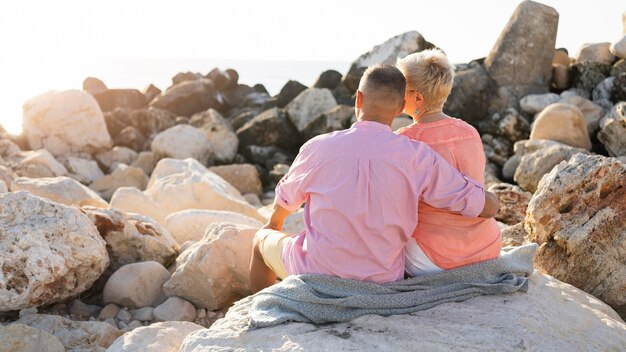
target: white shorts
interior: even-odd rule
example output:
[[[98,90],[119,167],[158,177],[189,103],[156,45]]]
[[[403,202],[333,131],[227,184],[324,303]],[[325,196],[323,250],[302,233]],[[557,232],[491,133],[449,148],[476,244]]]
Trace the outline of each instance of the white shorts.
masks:
[[[405,271],[412,277],[428,274],[443,272],[444,270],[432,262],[413,238],[407,244],[405,248]]]

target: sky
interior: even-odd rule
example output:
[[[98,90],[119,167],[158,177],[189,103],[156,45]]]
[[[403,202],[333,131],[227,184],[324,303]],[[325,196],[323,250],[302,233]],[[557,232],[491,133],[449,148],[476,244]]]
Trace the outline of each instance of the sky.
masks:
[[[429,41],[444,49],[453,63],[459,63],[486,56],[519,2],[511,0],[452,0],[410,1],[388,0],[381,2],[342,0],[291,1],[283,0],[249,1],[225,0],[221,1],[195,0],[113,0],[103,1],[81,0],[0,1],[0,124],[12,131],[19,131],[21,106],[26,99],[50,89],[81,88],[82,76],[105,63],[150,60],[187,60],[318,61],[349,62],[372,47],[395,35],[416,29]],[[570,1],[565,0],[544,0],[544,4],[554,7],[560,14],[557,47],[566,47],[572,56],[583,43],[616,41],[622,33],[621,15],[626,9],[626,2],[618,0]],[[107,63],[111,77],[115,68]]]

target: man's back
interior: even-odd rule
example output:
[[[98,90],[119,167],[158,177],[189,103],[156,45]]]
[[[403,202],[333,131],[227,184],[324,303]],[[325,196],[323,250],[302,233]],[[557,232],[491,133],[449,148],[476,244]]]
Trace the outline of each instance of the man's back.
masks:
[[[289,274],[317,273],[381,283],[402,279],[404,264],[403,250],[417,222],[418,201],[424,196],[441,206],[450,207],[476,216],[482,209],[482,202],[476,202],[475,209],[468,209],[464,197],[473,192],[482,198],[482,190],[474,186],[467,187],[467,182],[450,166],[425,145],[393,134],[389,126],[376,122],[360,121],[347,130],[317,137],[306,144],[288,174],[277,187],[277,203],[288,210],[293,210],[305,202],[305,231],[283,248],[283,261]]]

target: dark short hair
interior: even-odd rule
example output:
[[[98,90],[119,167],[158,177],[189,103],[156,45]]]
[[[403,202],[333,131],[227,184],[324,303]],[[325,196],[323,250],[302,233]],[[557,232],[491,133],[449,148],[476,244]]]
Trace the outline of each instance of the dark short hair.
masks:
[[[394,66],[387,64],[375,64],[377,65],[370,66],[364,73],[361,79],[374,89],[385,89],[398,94],[399,96],[403,98],[405,94],[406,84],[406,79],[400,70]]]

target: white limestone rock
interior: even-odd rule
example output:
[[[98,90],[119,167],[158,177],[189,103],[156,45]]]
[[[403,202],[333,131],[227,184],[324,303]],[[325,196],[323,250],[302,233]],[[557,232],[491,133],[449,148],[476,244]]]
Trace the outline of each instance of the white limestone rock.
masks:
[[[203,132],[193,126],[187,125],[176,125],[156,135],[151,144],[151,149],[155,154],[157,159],[168,158],[181,159],[192,158],[197,160],[203,164],[207,164],[211,155],[211,143]]]
[[[485,350],[506,351],[619,351],[626,345],[626,325],[612,309],[594,297],[551,277],[536,272],[530,278],[529,292],[506,295],[480,296],[463,302],[442,304],[430,309],[410,314],[388,316],[366,315],[347,323],[337,323],[320,326],[301,323],[289,323],[262,329],[243,331],[241,323],[247,313],[231,309],[224,319],[219,320],[208,329],[199,330],[187,336],[178,352],[270,350],[291,351],[413,351],[417,350],[440,351],[481,351]]]
[[[175,212],[188,209],[202,209],[232,211],[248,216],[263,222],[266,220],[247,202],[236,189],[214,173],[208,170],[196,160],[192,159],[179,160],[175,159],[162,159],[157,165],[151,177],[146,190],[146,195],[152,199],[156,205],[168,215]]]
[[[179,252],[179,247],[176,241],[167,230],[150,218],[137,214],[127,214],[115,208],[101,209],[90,207],[81,208],[89,217],[97,228],[101,236],[106,241],[111,263],[110,269],[114,271],[127,264],[148,261],[155,261],[162,265],[167,266],[174,261]]]
[[[90,321],[75,321],[56,315],[32,314],[27,314],[15,322],[42,330],[52,335],[58,339],[65,348],[66,352],[104,352],[118,337],[122,335],[121,331],[104,322]]]
[[[167,296],[177,296],[192,302],[196,307],[211,310],[215,310],[226,307],[236,300],[250,294],[249,265],[252,248],[252,242],[256,229],[237,224],[221,223],[213,226],[200,241],[196,242],[182,253],[176,260],[176,270],[172,275],[171,279],[165,283],[164,290]]]
[[[122,164],[120,164],[118,168],[114,170],[111,174],[96,179],[89,187],[100,194],[106,199],[110,199],[117,189],[124,187],[132,187],[143,190],[146,186],[149,179],[148,178],[143,169]]]
[[[106,352],[178,352],[179,348],[186,336],[198,330],[203,329],[203,327],[190,322],[182,321],[170,321],[166,322],[156,323],[149,326],[138,328],[118,338],[109,348]]]
[[[526,96],[520,100],[520,108],[525,112],[531,114],[535,114],[542,111],[543,109],[552,104],[559,102],[561,98],[558,94],[552,93],[546,93],[544,94],[532,94]]]
[[[61,157],[60,159],[67,169],[69,173],[69,176],[84,184],[89,184],[99,178],[103,177],[104,175],[97,162],[91,159],[86,158],[69,156],[70,157]]]
[[[166,227],[170,233],[180,245],[188,241],[200,241],[209,227],[220,222],[225,222],[245,225],[259,230],[264,224],[259,221],[236,212],[211,210],[189,209],[170,214],[166,219]]]
[[[256,166],[249,164],[233,164],[229,165],[215,166],[209,168],[209,171],[213,172],[235,187],[241,194],[252,193],[257,194],[261,194],[263,190],[262,181]]]
[[[169,297],[167,300],[155,308],[153,313],[156,321],[184,321],[193,322],[196,316],[196,309],[190,302],[178,297]]]
[[[170,274],[165,267],[158,263],[153,261],[147,261],[132,264],[128,264],[115,271],[108,280],[103,291],[103,300],[105,304],[112,303],[131,308],[153,307],[163,302],[166,298],[163,291],[163,284],[170,278]]]
[[[149,197],[145,193],[138,189],[133,187],[122,187],[117,189],[111,198],[110,206],[121,210],[127,213],[135,213],[150,217],[163,226],[166,224],[165,219],[168,214],[164,211]]]
[[[27,191],[37,196],[48,199],[55,202],[67,205],[80,207],[83,206],[92,206],[100,208],[105,208],[109,205],[100,196],[93,191],[72,178],[61,176],[62,177],[44,178],[30,178],[24,177],[16,178],[12,183],[10,188],[14,191]]]
[[[136,160],[138,156],[138,152],[126,147],[116,146],[110,150],[99,153],[95,155],[96,160],[97,160],[109,170],[116,164],[123,164],[130,165]]]
[[[6,181],[0,180],[0,194],[2,193],[6,193],[8,192],[8,188],[5,182]]]
[[[16,168],[18,169],[25,169],[31,166],[41,166],[49,170],[53,177],[61,176],[65,176],[68,172],[66,168],[59,162],[55,158],[50,152],[44,149],[34,151],[24,152],[24,157],[19,163]]]
[[[227,164],[232,162],[236,156],[239,144],[238,138],[231,124],[217,111],[213,109],[195,114],[190,118],[190,124],[196,127],[205,134],[209,142],[212,161],[221,164]]]
[[[610,53],[622,59],[626,58],[626,34],[623,34],[621,38],[614,42],[610,45]]]
[[[0,195],[0,261],[2,268],[0,272],[0,312],[40,306],[63,301],[89,289],[109,265],[109,261],[105,242],[87,216],[81,213],[79,209],[56,203],[35,196],[28,192],[20,191]]]
[[[556,103],[550,105],[540,112],[533,123],[530,138],[532,140],[538,140],[545,139],[560,142],[577,148],[592,149],[586,122],[584,116],[579,108],[570,104]]]
[[[65,352],[65,348],[57,338],[46,332],[39,329],[33,328],[23,324],[12,324],[4,327],[0,325],[0,351],[4,351],[8,352],[12,351],[37,352]]]
[[[97,102],[90,94],[76,90],[50,91],[35,97],[26,102],[23,107],[23,127],[24,133],[32,149],[46,149],[56,156],[72,153],[93,153],[109,149],[112,145],[112,141],[107,129],[103,115]]]
[[[325,88],[309,88],[300,93],[295,99],[286,106],[288,117],[300,133],[303,132],[311,122],[312,122],[321,114],[329,110],[337,105],[336,101],[330,90]]]

